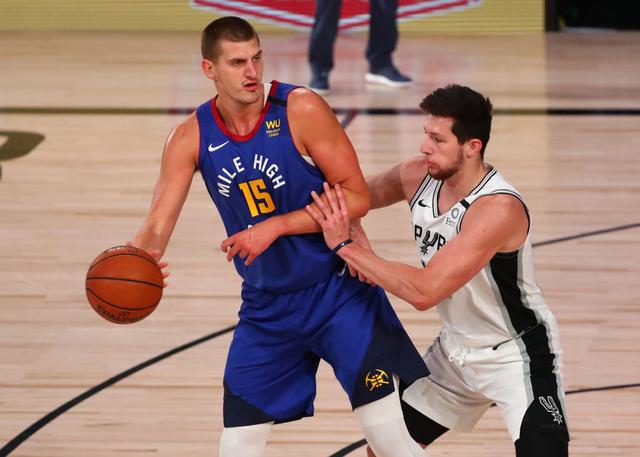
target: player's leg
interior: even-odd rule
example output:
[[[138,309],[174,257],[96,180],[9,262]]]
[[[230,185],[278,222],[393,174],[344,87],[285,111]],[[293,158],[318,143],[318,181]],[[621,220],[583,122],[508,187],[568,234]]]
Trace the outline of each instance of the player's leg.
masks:
[[[390,394],[382,398],[354,409],[355,414],[363,431],[368,444],[377,457],[405,456],[418,457],[426,457],[422,447],[411,438],[404,421],[397,388]]]
[[[404,421],[408,431],[413,440],[425,448],[430,444],[449,430],[449,428],[443,426],[420,412],[401,399],[401,405]],[[377,457],[371,448],[367,445],[367,457]],[[404,391],[407,387],[400,384],[399,396],[402,397]]]
[[[247,426],[224,428],[220,441],[219,454],[220,457],[235,457],[239,456],[248,457],[262,457],[267,441],[274,422],[265,423]]]
[[[410,434],[414,440],[424,446],[429,445],[449,430],[449,428],[445,427],[429,417],[423,414],[404,401],[401,401],[402,410],[405,423]],[[402,395],[403,390],[401,387],[400,394]]]
[[[568,450],[569,436],[561,400],[555,392],[546,396],[542,395],[535,399],[529,406],[522,420],[519,438],[515,441],[516,457],[536,457],[540,456],[551,457],[568,457]]]
[[[314,337],[313,351],[333,366],[335,375],[349,396],[351,403],[366,436],[380,457],[425,455],[420,446],[411,439],[404,423],[398,394],[393,381],[393,375],[397,374],[406,383],[427,375],[426,366],[400,323],[381,289],[369,286],[347,275],[341,278],[335,278],[326,285],[325,299],[339,304]]]
[[[291,306],[296,300],[245,287],[241,293],[244,301],[239,314],[240,320],[235,330],[227,358],[224,375],[224,428],[220,446],[220,457],[261,456],[273,423],[291,421],[313,414],[313,401],[315,397],[315,379],[319,358],[306,348],[306,335],[299,335],[297,322],[291,320],[292,313]]]
[[[567,457],[569,437],[564,406],[564,395],[562,383],[560,350],[557,344],[557,330],[554,323],[551,319],[526,335],[521,341],[511,342],[500,347],[496,352],[493,364],[484,369],[482,376],[493,381],[489,383],[493,391],[486,393],[493,398],[500,409],[515,446],[517,457],[532,457],[536,456],[555,457]]]
[[[454,357],[459,352],[465,352],[462,345],[451,344],[449,353],[441,342],[442,332],[440,337],[436,338],[424,358],[430,373],[428,377],[419,379],[407,387],[402,386],[403,411],[408,428],[413,438],[420,443],[429,444],[447,431],[452,430],[462,432],[471,430],[491,404],[489,399],[469,386],[474,384],[467,381],[465,376],[469,374],[466,370],[464,360]]]

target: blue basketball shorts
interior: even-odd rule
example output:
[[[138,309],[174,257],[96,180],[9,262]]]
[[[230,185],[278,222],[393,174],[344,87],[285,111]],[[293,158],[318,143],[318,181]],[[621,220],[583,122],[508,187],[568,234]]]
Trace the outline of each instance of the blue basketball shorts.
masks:
[[[316,373],[321,358],[332,366],[336,377],[347,394],[354,409],[390,394],[394,389],[392,374],[397,374],[406,385],[428,374],[425,363],[406,333],[382,289],[363,283],[347,274],[340,276],[333,274],[325,281],[293,293],[277,294],[243,285],[239,320],[229,351],[224,374],[224,427],[231,427],[270,422],[286,422],[313,415],[313,403],[316,393]]]

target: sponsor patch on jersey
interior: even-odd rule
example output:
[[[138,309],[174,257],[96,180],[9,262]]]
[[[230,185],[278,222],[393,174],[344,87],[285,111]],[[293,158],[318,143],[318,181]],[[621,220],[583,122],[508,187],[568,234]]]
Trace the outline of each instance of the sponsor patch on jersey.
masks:
[[[280,132],[281,120],[282,119],[277,119],[273,120],[265,121],[266,128],[266,132],[269,137],[273,137],[278,136]]]
[[[383,386],[390,383],[389,377],[385,371],[380,369],[375,369],[375,370],[368,372],[365,378],[365,384],[367,388],[370,392]]]

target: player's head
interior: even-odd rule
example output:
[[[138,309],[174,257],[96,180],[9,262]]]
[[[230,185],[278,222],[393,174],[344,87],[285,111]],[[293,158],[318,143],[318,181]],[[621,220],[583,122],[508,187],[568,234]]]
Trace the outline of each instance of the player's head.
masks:
[[[203,30],[201,39],[202,67],[206,77],[214,81],[219,95],[227,96],[241,103],[252,103],[258,100],[257,88],[261,84],[263,68],[262,61],[262,53],[258,36],[254,28],[246,21],[238,17],[228,16],[213,21]]]
[[[483,161],[485,151],[490,135],[492,115],[492,105],[489,99],[477,92],[467,87],[458,85],[449,85],[433,92],[423,99],[420,106],[427,115],[424,126],[425,132],[425,137],[421,145],[421,151],[429,157],[430,164],[429,173],[437,179],[445,179],[454,174],[462,165],[466,159]]]

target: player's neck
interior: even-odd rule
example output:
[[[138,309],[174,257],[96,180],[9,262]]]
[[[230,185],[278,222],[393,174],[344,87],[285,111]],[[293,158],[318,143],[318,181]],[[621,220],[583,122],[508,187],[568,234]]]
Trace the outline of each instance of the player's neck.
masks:
[[[448,197],[453,200],[458,201],[466,197],[482,180],[492,168],[491,166],[482,162],[477,163],[469,163],[464,166],[456,173],[444,181],[443,185],[443,189]]]
[[[216,99],[216,107],[227,128],[234,134],[241,136],[245,136],[252,132],[262,113],[264,102],[264,85],[258,86],[258,101],[251,103],[241,103],[220,93]]]

